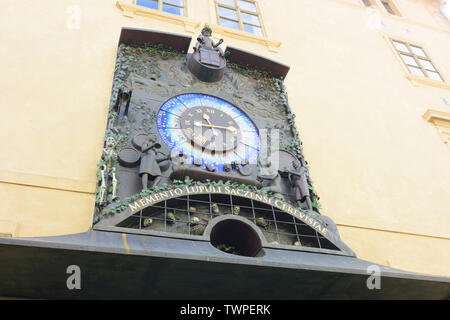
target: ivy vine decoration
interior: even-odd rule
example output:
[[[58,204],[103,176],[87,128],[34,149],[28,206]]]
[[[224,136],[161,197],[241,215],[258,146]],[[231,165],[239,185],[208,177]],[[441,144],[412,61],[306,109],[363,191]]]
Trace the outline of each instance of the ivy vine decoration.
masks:
[[[121,69],[122,73],[119,73],[119,76],[124,76],[130,73],[135,73],[145,77],[149,74],[152,74],[159,78],[161,75],[161,71],[156,60],[159,58],[163,60],[168,60],[175,57],[180,57],[184,52],[174,50],[170,47],[166,47],[162,44],[152,45],[145,43],[141,46],[131,46],[123,45],[123,47],[119,48],[123,53],[121,60],[122,65]]]
[[[256,88],[258,93],[264,95],[264,90],[270,94],[277,93],[281,91],[282,85],[282,79],[272,76],[271,72],[255,67],[251,68],[248,64],[244,67],[235,63],[228,63],[227,65],[230,69],[239,73],[244,76],[252,78],[256,80],[257,84]]]

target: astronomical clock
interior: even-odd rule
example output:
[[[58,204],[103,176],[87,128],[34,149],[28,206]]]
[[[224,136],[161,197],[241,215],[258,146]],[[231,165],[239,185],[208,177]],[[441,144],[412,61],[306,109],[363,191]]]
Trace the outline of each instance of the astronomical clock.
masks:
[[[165,144],[176,153],[189,155],[191,159],[197,158],[202,160],[202,165],[212,165],[216,170],[224,171],[224,164],[247,162],[256,164],[258,159],[260,144],[259,133],[254,123],[244,112],[225,100],[210,95],[200,94],[183,94],[172,98],[163,104],[157,115],[157,126],[161,137]]]
[[[156,237],[179,242],[189,239],[211,244],[211,255],[262,257],[269,250],[305,251],[349,255],[354,253],[341,241],[333,221],[320,213],[320,203],[309,175],[308,167],[283,85],[288,68],[282,64],[249,54],[232,47],[221,49],[210,40],[208,30],[204,30],[193,50],[176,48],[177,38],[172,44],[172,50],[160,43],[122,43],[119,47],[103,152],[98,167],[98,181],[93,229]]]

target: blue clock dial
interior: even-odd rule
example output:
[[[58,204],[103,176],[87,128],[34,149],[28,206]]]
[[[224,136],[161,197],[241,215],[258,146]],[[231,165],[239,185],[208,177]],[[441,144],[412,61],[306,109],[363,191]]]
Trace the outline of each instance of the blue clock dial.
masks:
[[[252,121],[240,110],[228,102],[219,98],[203,94],[184,94],[172,98],[163,104],[157,115],[157,124],[159,132],[165,144],[176,153],[185,155],[190,159],[202,159],[202,164],[212,166],[222,172],[224,164],[247,162],[251,164],[256,164],[260,148],[260,139],[258,131]]]

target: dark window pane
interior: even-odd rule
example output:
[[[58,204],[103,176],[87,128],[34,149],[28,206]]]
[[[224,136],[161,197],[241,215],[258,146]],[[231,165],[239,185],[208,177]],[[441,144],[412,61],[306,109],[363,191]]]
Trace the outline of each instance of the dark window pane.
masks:
[[[165,4],[163,4],[163,11],[174,14],[179,15],[183,15],[183,9],[178,7],[173,6]]]
[[[176,5],[182,7],[183,7],[183,0],[163,0],[163,3],[171,4]]]
[[[404,52],[409,52],[409,51],[406,45],[402,43],[397,41],[393,41],[393,43],[397,50]]]
[[[154,0],[137,0],[136,3],[138,5],[143,6],[148,8],[157,9],[158,9],[158,1]]]
[[[424,51],[419,47],[414,46],[410,45],[411,48],[415,55],[417,55],[417,56],[426,58],[427,57]]]
[[[235,1],[233,0],[219,0],[217,1],[221,4],[227,5],[233,7],[235,7]]]
[[[221,17],[230,19],[235,20],[237,21],[238,19],[237,13],[235,10],[227,9],[229,8],[220,7],[219,5],[218,10],[220,18]]]
[[[260,24],[258,16],[245,13],[241,13],[242,19],[244,23],[247,23],[252,24],[258,26],[260,26]]]
[[[400,55],[401,57],[405,63],[405,64],[414,66],[418,67],[418,65],[413,57],[407,55],[401,54]]]
[[[429,77],[430,78],[434,80],[441,81],[443,81],[439,74],[437,72],[433,72],[429,71],[427,72]]]
[[[414,67],[410,66],[408,66],[408,67],[410,71],[413,75],[425,77],[425,76],[421,69],[419,68]]]
[[[385,7],[386,11],[393,15],[395,15],[395,12],[394,11],[388,2],[382,1],[383,6]]]
[[[262,29],[258,27],[253,26],[245,24],[244,25],[244,30],[247,32],[252,33],[259,36],[263,36]]]
[[[239,23],[234,21],[229,20],[221,18],[220,19],[220,24],[223,26],[235,29],[240,30]]]
[[[420,64],[427,70],[432,71],[436,71],[436,70],[432,64],[432,63],[427,60],[419,59]]]
[[[257,12],[255,4],[247,1],[239,0],[239,8],[243,10],[253,12]]]

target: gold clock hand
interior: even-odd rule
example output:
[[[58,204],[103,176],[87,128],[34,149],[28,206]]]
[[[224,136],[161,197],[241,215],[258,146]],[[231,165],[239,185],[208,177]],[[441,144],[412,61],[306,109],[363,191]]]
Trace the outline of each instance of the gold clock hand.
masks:
[[[235,127],[231,126],[225,128],[234,133],[238,132],[237,131],[237,129]]]
[[[203,119],[205,119],[208,123],[213,132],[213,135],[217,136],[218,134],[219,133],[215,131],[213,126],[209,120],[210,119],[209,115],[208,115],[204,113],[203,115]]]
[[[237,129],[235,127],[231,126],[226,127],[224,126],[220,126],[216,125],[215,127],[214,125],[214,128],[221,129],[226,129],[234,133],[236,133]],[[210,127],[210,125],[200,123],[202,122],[194,122],[194,125],[197,126],[205,126]]]

